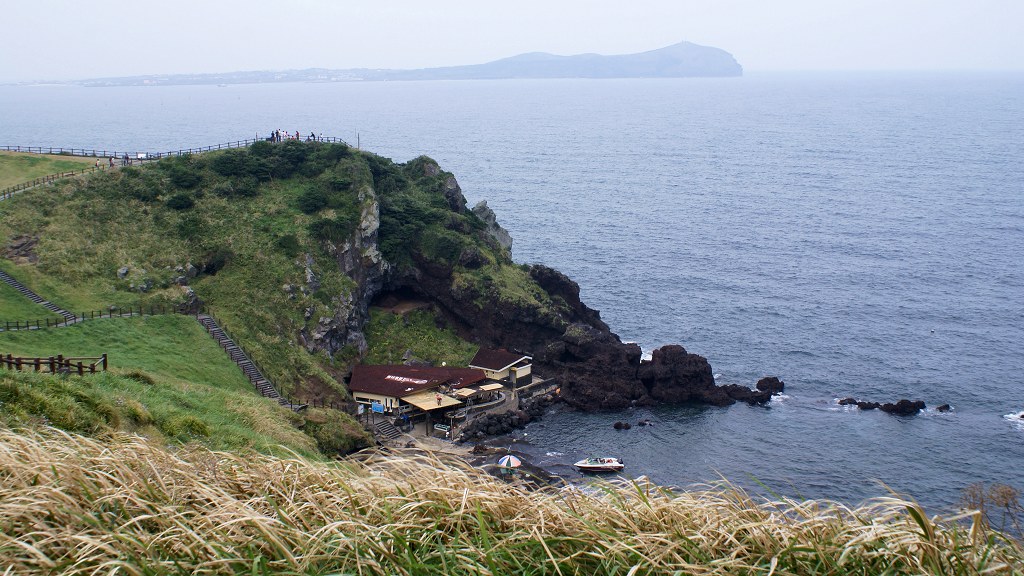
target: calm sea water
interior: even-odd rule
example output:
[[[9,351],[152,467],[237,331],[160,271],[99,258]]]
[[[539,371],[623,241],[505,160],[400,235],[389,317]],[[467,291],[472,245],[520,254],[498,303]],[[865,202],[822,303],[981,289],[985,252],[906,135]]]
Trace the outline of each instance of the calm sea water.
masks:
[[[593,453],[623,456],[630,476],[645,474],[663,484],[682,485],[725,478],[760,491],[762,483],[780,494],[837,499],[852,503],[896,489],[938,509],[953,506],[965,486],[978,481],[1007,483],[1024,490],[1024,422],[1006,418],[1024,408],[1024,75],[968,74],[778,74],[731,79],[494,81],[129,88],[0,87],[0,144],[169,150],[268,134],[273,129],[336,135],[400,162],[426,153],[456,174],[470,203],[486,198],[515,239],[515,259],[555,266],[580,282],[583,297],[622,337],[650,349],[675,342],[709,358],[719,382],[751,385],[763,375],[777,375],[787,383],[787,394],[767,407],[666,407],[592,416],[559,409],[512,440],[536,462],[571,476],[571,462]],[[931,408],[949,402],[955,410],[903,418],[839,407],[834,400],[847,396],[879,401],[923,398]],[[650,419],[654,426],[614,431],[613,421]]]

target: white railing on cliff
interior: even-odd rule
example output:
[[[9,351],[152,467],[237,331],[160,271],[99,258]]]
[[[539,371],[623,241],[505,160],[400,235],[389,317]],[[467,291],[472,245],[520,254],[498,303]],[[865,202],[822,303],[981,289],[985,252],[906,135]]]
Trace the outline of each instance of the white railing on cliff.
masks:
[[[174,150],[165,152],[123,151],[99,149],[28,146],[0,146],[0,150],[6,151],[39,154],[78,156],[80,157],[113,158],[120,159],[127,155],[131,160],[152,160],[167,157],[187,155],[226,149],[245,147],[257,142],[271,140],[264,138],[253,138],[203,147]],[[343,139],[335,137],[306,137],[298,140],[348,144]]]

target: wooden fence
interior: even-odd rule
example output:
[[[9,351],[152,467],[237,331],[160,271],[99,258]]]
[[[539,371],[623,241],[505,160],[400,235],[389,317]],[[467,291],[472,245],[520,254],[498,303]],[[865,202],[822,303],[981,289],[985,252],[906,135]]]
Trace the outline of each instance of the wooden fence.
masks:
[[[130,306],[125,308],[115,307],[105,310],[82,312],[74,319],[70,320],[51,318],[20,321],[3,321],[0,330],[6,331],[33,330],[51,327],[62,327],[77,323],[85,320],[94,319],[140,316],[151,316],[171,314],[183,314],[194,315],[193,311],[189,310],[185,311],[173,306],[161,305],[152,305],[147,307],[141,306]]]
[[[189,155],[219,150],[246,147],[256,142],[268,140],[261,138],[252,138],[202,147],[173,150],[164,152],[121,151],[100,149],[20,146],[0,146],[0,150],[12,152],[20,152],[37,154],[64,155],[86,157],[111,157],[117,159],[122,158],[126,155],[134,161],[148,161],[168,157]],[[318,137],[315,141],[319,142],[348,144],[342,139],[335,137]]]
[[[97,357],[66,357],[62,355],[45,357],[16,357],[9,354],[0,356],[0,367],[12,370],[51,373],[76,373],[80,375],[96,373],[98,371],[106,371],[108,366],[107,353]]]

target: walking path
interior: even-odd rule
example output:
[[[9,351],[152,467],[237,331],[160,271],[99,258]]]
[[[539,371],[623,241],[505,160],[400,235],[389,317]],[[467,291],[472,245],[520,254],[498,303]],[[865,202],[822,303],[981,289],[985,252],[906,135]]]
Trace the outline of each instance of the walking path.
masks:
[[[1,280],[14,288],[32,301],[61,316],[65,319],[65,325],[76,322],[78,320],[75,314],[63,309],[44,299],[29,289],[5,272],[0,271],[0,280]]]
[[[209,314],[199,314],[195,317],[207,331],[218,343],[238,366],[262,396],[275,400],[282,405],[297,411],[307,408],[307,404],[293,404],[287,398],[282,397],[270,381],[266,378],[243,350],[225,332]]]

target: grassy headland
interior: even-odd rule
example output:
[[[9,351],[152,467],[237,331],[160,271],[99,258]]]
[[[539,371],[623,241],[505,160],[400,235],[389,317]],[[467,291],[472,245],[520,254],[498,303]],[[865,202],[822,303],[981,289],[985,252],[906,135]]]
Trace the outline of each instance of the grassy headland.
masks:
[[[855,508],[819,501],[758,502],[729,486],[676,493],[640,482],[527,492],[458,461],[365,452],[340,462],[323,458],[356,449],[366,436],[352,419],[336,411],[312,410],[299,415],[260,397],[193,319],[181,316],[91,320],[67,328],[0,333],[0,352],[29,356],[110,354],[111,372],[88,377],[0,372],[0,571],[30,574],[124,573],[301,574],[1019,574],[1024,557],[1020,543],[988,530],[981,513],[950,520],[931,519],[914,503],[887,499]],[[290,142],[181,158],[100,173],[23,193],[0,203],[0,237],[30,239],[34,257],[0,261],[0,267],[44,297],[72,311],[182,302],[182,279],[218,315],[285,394],[318,387],[346,394],[336,376],[362,353],[353,347],[310,354],[304,344],[314,329],[354,306],[355,281],[341,270],[342,250],[362,222],[367,202],[380,202],[380,251],[397,275],[417,266],[449,267],[453,294],[475,305],[506,303],[549,314],[567,304],[551,297],[482,232],[484,223],[470,213],[451,209],[447,178],[422,157],[402,165],[340,145]],[[395,361],[408,350],[421,359],[463,366],[474,350],[424,310],[402,317],[374,312],[365,331],[370,361]],[[0,290],[0,315],[32,313],[17,292]]]

